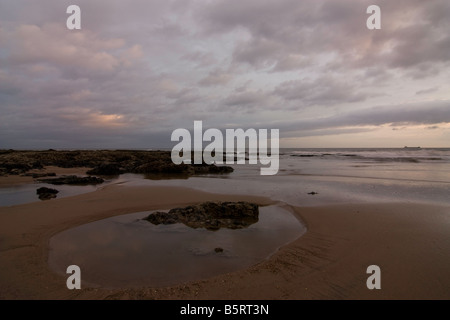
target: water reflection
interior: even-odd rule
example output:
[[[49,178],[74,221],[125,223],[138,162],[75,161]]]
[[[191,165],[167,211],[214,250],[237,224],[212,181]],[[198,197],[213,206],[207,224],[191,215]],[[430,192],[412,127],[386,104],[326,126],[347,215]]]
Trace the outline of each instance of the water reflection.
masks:
[[[143,220],[150,212],[141,212],[102,220],[71,229],[57,235],[51,239],[49,261],[51,268],[64,275],[68,265],[75,264],[81,267],[84,282],[107,287],[165,286],[233,271],[250,266],[268,257],[284,244],[294,240],[305,232],[305,227],[289,212],[277,206],[260,207],[259,221],[245,229],[221,229],[213,232],[205,229],[193,229],[179,223],[168,225],[154,225]]]

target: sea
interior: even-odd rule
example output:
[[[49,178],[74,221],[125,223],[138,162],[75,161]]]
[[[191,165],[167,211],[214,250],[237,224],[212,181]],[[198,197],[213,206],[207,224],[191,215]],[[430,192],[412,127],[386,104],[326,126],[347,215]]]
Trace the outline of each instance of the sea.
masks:
[[[297,206],[314,206],[349,203],[393,202],[420,203],[450,205],[450,148],[406,148],[281,148],[279,156],[279,169],[277,175],[260,175],[260,164],[232,164],[234,172],[227,174],[201,175],[184,178],[165,176],[148,176],[136,174],[126,174],[108,178],[105,184],[95,186],[64,186],[57,198],[93,191],[111,184],[119,183],[127,185],[170,186],[180,186],[215,193],[258,195],[268,197],[274,200]],[[25,185],[0,187],[0,206],[8,206],[37,201],[36,188],[47,185],[36,183]]]

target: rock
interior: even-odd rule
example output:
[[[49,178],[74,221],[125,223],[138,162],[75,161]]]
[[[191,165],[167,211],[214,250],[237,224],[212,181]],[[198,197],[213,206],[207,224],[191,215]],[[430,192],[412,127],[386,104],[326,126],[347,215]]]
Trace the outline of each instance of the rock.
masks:
[[[233,171],[232,167],[201,164],[202,165],[186,164],[176,165],[171,161],[171,151],[162,151],[156,150],[152,151],[132,150],[86,150],[56,151],[51,149],[44,151],[28,151],[0,150],[0,169],[8,174],[22,174],[34,169],[40,169],[47,166],[55,166],[65,168],[84,167],[93,168],[87,172],[90,175],[116,175],[124,173],[155,174],[165,174],[185,176],[196,174],[223,173],[228,173]]]
[[[9,173],[12,175],[19,175],[24,171],[22,171],[19,169],[11,169]]]
[[[37,189],[36,193],[39,195],[45,193],[51,193],[55,194],[59,193],[59,191],[55,189],[44,187],[40,187],[42,188]]]
[[[27,161],[21,162],[17,161],[13,158],[14,159],[9,159],[4,162],[0,163],[0,169],[1,167],[3,171],[4,169],[8,174],[15,175],[19,175],[24,173],[31,169],[31,167],[28,163]]]
[[[224,251],[224,249],[220,247],[217,247],[213,250],[217,253],[220,253]]]
[[[195,165],[195,164],[191,166],[193,166],[194,172],[196,174],[221,174],[230,173],[234,171],[235,170],[231,167],[227,166],[217,166],[213,164],[211,165],[202,164],[200,165]]]
[[[310,154],[293,154],[290,156],[295,157],[315,157],[318,155]]]
[[[59,185],[67,184],[70,185],[83,185],[96,184],[100,184],[104,182],[104,180],[100,178],[92,176],[84,177],[80,177],[73,175],[69,175],[71,176],[63,176],[58,178],[46,179],[39,179],[39,182],[50,183],[48,184]]]
[[[32,168],[35,169],[43,169],[43,166],[41,162],[39,161],[34,161],[32,164]]]
[[[144,219],[156,225],[162,224],[166,225],[170,224],[174,224],[178,222],[179,222],[179,220],[177,214],[172,213],[168,212],[169,213],[163,212],[158,212],[150,214],[146,219]]]
[[[172,209],[168,212],[159,212],[151,213],[148,217],[144,219],[154,224],[165,224],[182,223],[192,228],[205,228],[209,230],[217,230],[221,228],[237,229],[241,228],[245,228],[258,221],[259,212],[258,205],[246,202],[206,202],[198,205]]]
[[[39,199],[44,200],[49,200],[53,198],[56,198],[56,194],[60,192],[59,191],[55,189],[44,187],[40,187],[42,188],[37,189],[36,193],[39,195]]]
[[[312,191],[314,192],[310,192],[307,194],[311,195],[315,195],[319,193]]]
[[[114,163],[104,163],[86,172],[86,173],[90,175],[118,175],[124,173],[124,171],[121,167],[120,164]]]
[[[49,176],[56,176],[56,173],[27,173],[23,176],[30,176],[35,179]]]

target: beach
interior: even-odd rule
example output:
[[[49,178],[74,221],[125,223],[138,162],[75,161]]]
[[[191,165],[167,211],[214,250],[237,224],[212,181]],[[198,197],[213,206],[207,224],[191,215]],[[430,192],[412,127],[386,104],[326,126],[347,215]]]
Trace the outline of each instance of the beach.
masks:
[[[381,1],[377,2],[340,0],[268,1],[243,0],[233,3],[221,0],[169,1],[79,1],[75,4],[52,1],[15,0],[1,2],[0,18],[0,300],[158,300],[159,311],[145,303],[145,314],[184,315],[262,315],[263,306],[271,306],[271,317],[283,318],[278,311],[303,316],[302,300],[450,300],[450,44],[450,1]],[[252,306],[243,301],[295,300],[293,311],[269,303]],[[229,301],[212,306],[215,299]],[[314,305],[313,315],[322,311]]]
[[[0,208],[0,299],[7,299],[450,299],[450,293],[450,232],[449,206],[412,203],[360,203],[302,207],[290,205],[295,215],[307,228],[306,233],[294,241],[283,246],[267,259],[245,269],[200,280],[162,288],[145,287],[141,288],[108,289],[83,286],[81,290],[68,290],[66,286],[66,276],[57,274],[50,269],[48,263],[49,240],[57,233],[83,224],[113,216],[147,210],[165,209],[208,201],[251,201],[265,206],[277,202],[267,197],[229,194],[215,194],[187,188],[170,186],[132,186],[113,184],[85,194],[42,202],[36,202]],[[369,265],[378,265],[381,270],[381,290],[369,290],[366,285],[367,276],[366,270]]]

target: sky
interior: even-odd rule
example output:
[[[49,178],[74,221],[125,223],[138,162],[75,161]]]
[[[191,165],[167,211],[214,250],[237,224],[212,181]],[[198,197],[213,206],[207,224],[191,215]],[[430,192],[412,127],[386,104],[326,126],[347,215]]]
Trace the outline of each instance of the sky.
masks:
[[[280,147],[312,148],[317,147],[450,147],[450,1],[446,0],[199,0],[70,0],[0,0],[0,148],[28,149],[101,148],[170,148],[177,144],[169,139],[176,128],[193,129],[194,120],[203,121],[203,128],[280,129]],[[81,30],[68,30],[66,7],[76,3],[81,9]],[[368,30],[366,8],[377,4],[381,9],[381,30]]]

